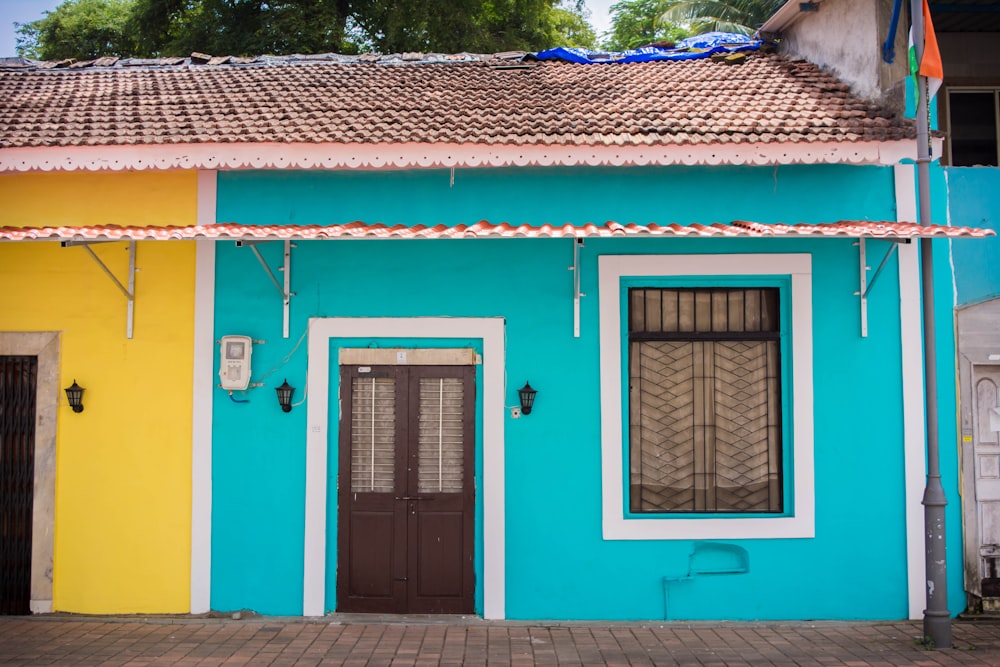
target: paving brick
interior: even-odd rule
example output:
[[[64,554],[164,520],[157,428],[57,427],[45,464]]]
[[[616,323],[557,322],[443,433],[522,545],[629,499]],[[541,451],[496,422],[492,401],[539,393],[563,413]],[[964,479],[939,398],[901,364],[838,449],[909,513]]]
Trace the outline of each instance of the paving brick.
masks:
[[[920,643],[920,623],[785,623],[781,624],[587,623],[535,624],[445,618],[372,620],[361,617],[318,621],[292,620],[147,619],[140,621],[111,619],[47,617],[0,617],[0,665],[99,665],[107,667],[202,667],[227,666],[310,667],[337,665],[364,667],[446,667],[466,665],[493,667],[575,666],[738,667],[995,667],[1000,666],[1000,625],[954,623],[954,649],[927,650]]]

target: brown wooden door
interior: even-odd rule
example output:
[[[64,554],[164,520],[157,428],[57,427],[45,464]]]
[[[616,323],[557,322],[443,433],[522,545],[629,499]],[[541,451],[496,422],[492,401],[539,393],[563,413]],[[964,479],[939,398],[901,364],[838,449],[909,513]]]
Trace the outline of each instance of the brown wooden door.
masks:
[[[474,609],[474,444],[475,368],[471,366],[341,366],[341,399],[337,611],[392,613],[472,613]]]
[[[2,356],[0,360],[0,614],[30,614],[34,463],[35,400],[37,375],[37,358],[25,356]]]

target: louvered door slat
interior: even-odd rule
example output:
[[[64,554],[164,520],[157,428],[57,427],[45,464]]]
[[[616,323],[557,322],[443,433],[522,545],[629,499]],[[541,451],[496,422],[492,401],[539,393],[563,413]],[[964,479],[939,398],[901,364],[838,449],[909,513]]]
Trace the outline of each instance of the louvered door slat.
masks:
[[[360,377],[353,379],[352,385],[351,446],[351,489],[355,492],[369,492],[390,493],[394,491],[396,407],[395,379],[390,378]]]
[[[462,378],[421,378],[419,383],[420,399],[418,445],[418,492],[423,493],[459,493],[463,490],[464,470],[463,466],[464,452],[464,396]]]

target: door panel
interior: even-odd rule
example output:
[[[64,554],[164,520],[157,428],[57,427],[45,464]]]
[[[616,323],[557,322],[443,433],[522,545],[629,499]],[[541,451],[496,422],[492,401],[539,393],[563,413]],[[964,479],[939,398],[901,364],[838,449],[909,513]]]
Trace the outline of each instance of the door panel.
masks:
[[[30,614],[33,503],[34,499],[34,442],[36,415],[35,402],[37,378],[37,356],[2,356],[0,360],[0,614]]]
[[[974,401],[973,419],[974,423],[975,486],[980,544],[979,543],[981,590],[983,597],[1000,597],[1000,390],[1000,368],[993,366],[976,366],[973,373]]]
[[[352,574],[350,581],[350,595],[368,598],[392,598],[394,593],[393,588],[392,555],[394,544],[394,531],[395,519],[392,512],[356,511],[351,514],[350,518],[352,534],[365,536],[365,540],[353,540],[350,545],[350,567]]]
[[[411,557],[416,559],[414,565],[418,576],[415,596],[417,600],[428,597],[443,597],[456,598],[462,595],[461,580],[452,574],[462,570],[463,517],[461,512],[422,512],[414,523],[416,535],[414,539],[416,546]]]
[[[340,524],[337,590],[339,611],[395,613],[472,613],[474,609],[473,545],[474,541],[474,366],[342,366],[340,443],[351,443],[341,449],[339,502]]]

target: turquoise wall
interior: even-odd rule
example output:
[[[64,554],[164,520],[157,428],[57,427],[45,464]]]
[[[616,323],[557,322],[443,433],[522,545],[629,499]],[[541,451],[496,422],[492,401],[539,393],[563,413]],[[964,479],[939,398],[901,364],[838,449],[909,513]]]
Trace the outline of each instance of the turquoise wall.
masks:
[[[844,219],[896,219],[891,197],[893,182],[892,169],[817,165],[752,168],[726,167],[543,169],[456,169],[454,186],[450,186],[450,170],[367,172],[222,172],[219,177],[218,221],[248,224],[338,224],[360,220],[368,223],[403,224],[469,224],[480,221],[541,224],[601,222],[728,222],[739,219],[767,222],[829,222]]]
[[[217,253],[216,337],[237,332],[268,341],[254,348],[254,381],[266,375],[266,387],[247,393],[250,404],[232,403],[218,390],[214,407],[212,607],[218,610],[250,609],[269,614],[301,614],[305,439],[305,406],[281,414],[272,390],[286,377],[301,392],[305,384],[307,318],[321,316],[504,316],[506,323],[506,405],[516,404],[516,389],[527,380],[540,391],[531,417],[506,421],[506,593],[509,619],[660,619],[666,614],[662,578],[685,571],[692,541],[603,541],[601,533],[601,498],[597,259],[602,254],[797,252],[813,255],[816,539],[732,541],[749,552],[750,573],[700,578],[671,587],[670,619],[902,618],[907,615],[899,351],[900,332],[895,258],[888,265],[869,301],[869,337],[860,338],[856,249],[849,239],[588,239],[581,253],[583,299],[580,338],[573,338],[572,243],[569,239],[297,242],[292,257],[291,336],[281,339],[281,300],[249,250],[220,242]],[[453,188],[447,170],[344,173],[219,173],[218,220],[251,224],[329,224],[358,220],[396,224],[457,224],[486,220],[536,224],[600,222],[827,221],[843,219],[894,219],[891,168],[806,166],[771,168],[493,169],[457,170]],[[960,528],[954,511],[949,524],[952,611],[962,610]],[[946,490],[957,507],[954,425],[942,421]],[[943,372],[942,415],[954,414],[952,371]],[[336,514],[329,503],[328,564],[335,563]],[[260,246],[273,267],[279,265],[280,243]],[[334,571],[328,568],[327,606],[334,609]],[[481,535],[477,535],[477,578],[482,579]],[[889,245],[873,240],[869,253],[880,256]],[[329,489],[336,489],[336,468],[331,464]]]
[[[222,390],[216,389],[213,404],[212,542],[211,608],[229,611],[245,609],[274,614],[302,614],[306,410],[304,404],[284,414],[278,404],[274,389],[286,379],[297,388],[292,403],[301,402],[305,385],[306,358],[305,319],[297,316],[289,339],[282,339],[282,304],[280,296],[248,248],[236,249],[232,243],[219,243],[218,248],[215,339],[228,334],[248,335],[260,342],[252,347],[252,382],[263,382],[266,386],[233,395],[240,403],[233,403]],[[260,247],[273,268],[281,265],[280,243]],[[218,351],[214,371],[218,372]]]
[[[1000,233],[1000,169],[988,167],[945,167],[948,188],[949,220],[952,225],[988,228]],[[985,239],[955,239],[952,243],[955,271],[955,283],[958,306],[974,304],[1000,296],[1000,235]]]

